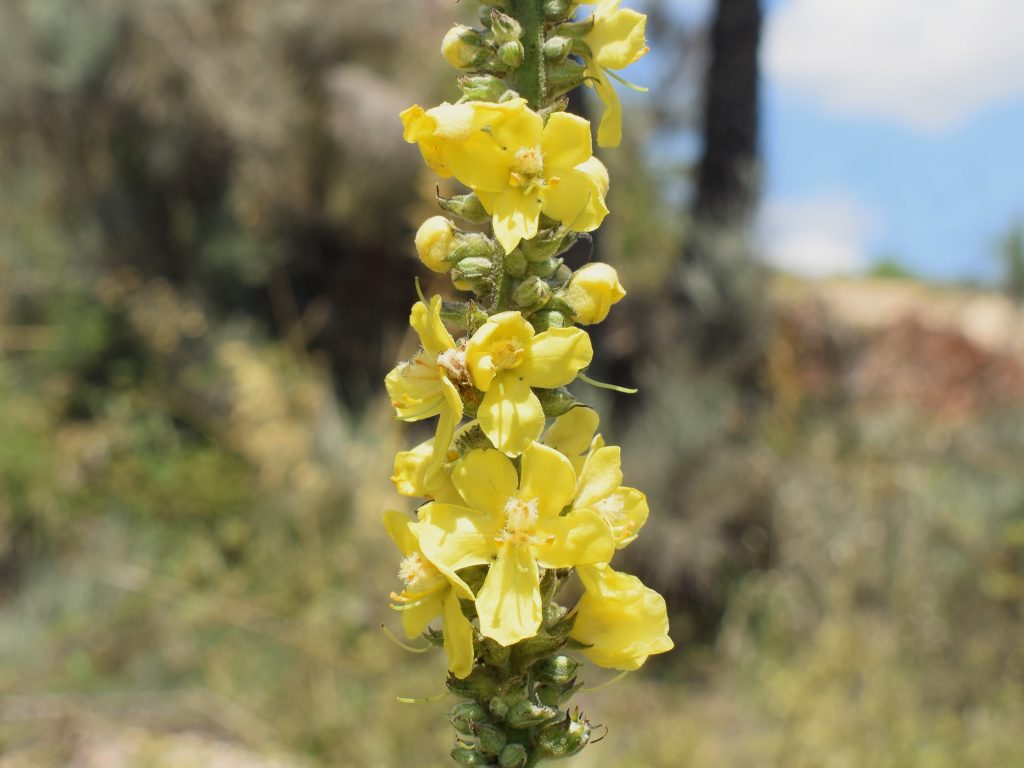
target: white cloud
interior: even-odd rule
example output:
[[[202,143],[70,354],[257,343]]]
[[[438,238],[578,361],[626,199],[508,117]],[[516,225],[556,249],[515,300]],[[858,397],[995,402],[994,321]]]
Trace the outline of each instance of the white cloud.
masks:
[[[877,217],[860,203],[840,194],[825,194],[819,196],[797,200],[768,200],[762,205],[758,230],[760,245],[764,261],[777,269],[807,277],[822,277],[860,272],[868,265],[867,241],[878,228]]]
[[[953,127],[984,108],[1024,95],[1024,0],[787,0],[769,17],[762,60],[767,74],[781,86],[790,89],[837,113],[865,115],[893,120],[923,131],[938,131]]]

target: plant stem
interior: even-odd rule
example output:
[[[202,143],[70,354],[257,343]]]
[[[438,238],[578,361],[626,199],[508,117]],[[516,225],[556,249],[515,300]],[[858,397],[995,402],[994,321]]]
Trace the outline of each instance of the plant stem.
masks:
[[[514,88],[528,103],[533,110],[540,110],[546,103],[546,75],[543,55],[544,33],[544,19],[542,0],[512,0],[512,14],[523,28],[523,35],[521,39],[525,53],[523,62],[514,74]]]

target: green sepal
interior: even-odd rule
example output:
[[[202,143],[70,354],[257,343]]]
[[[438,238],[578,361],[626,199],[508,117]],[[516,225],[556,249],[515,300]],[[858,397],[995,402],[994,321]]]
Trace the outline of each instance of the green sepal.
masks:
[[[563,415],[580,403],[565,387],[555,389],[533,389],[541,404],[545,417],[554,418]]]

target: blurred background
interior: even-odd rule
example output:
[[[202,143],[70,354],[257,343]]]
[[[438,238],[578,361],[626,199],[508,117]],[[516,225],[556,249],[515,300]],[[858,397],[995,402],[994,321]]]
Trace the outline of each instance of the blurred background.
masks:
[[[443,691],[443,656],[410,656],[385,638],[398,555],[379,523],[384,508],[412,509],[389,484],[393,453],[419,434],[392,421],[381,377],[413,348],[405,326],[417,274],[428,290],[452,292],[416,262],[411,234],[434,207],[435,180],[400,135],[399,110],[458,97],[437,46],[450,24],[476,15],[469,0],[4,0],[0,19],[0,766],[372,768],[448,764],[447,703],[395,704],[395,696],[428,697]],[[595,240],[596,256],[617,266],[630,295],[596,331],[594,378],[641,388],[633,398],[583,387],[576,393],[602,411],[604,435],[623,446],[627,482],[648,492],[653,513],[645,533],[615,561],[667,595],[677,649],[609,690],[580,697],[591,721],[608,724],[609,736],[573,760],[579,768],[1024,766],[1024,313],[1024,180],[1018,150],[1024,127],[1024,6],[1007,0],[636,0],[648,14],[652,54],[625,74],[652,92],[627,95],[626,144],[601,156],[611,168],[610,218]]]

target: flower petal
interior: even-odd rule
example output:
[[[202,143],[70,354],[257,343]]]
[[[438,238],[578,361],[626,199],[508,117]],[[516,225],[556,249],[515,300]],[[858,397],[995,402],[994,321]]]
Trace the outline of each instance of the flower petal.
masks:
[[[468,676],[472,670],[474,660],[473,631],[472,625],[463,613],[458,597],[453,590],[449,590],[444,602],[443,611],[443,623],[444,647],[448,660],[449,670],[458,678],[462,679]]]
[[[645,41],[646,15],[631,9],[620,9],[602,13],[600,8],[594,15],[595,22],[591,31],[585,36],[584,40],[593,53],[595,64],[610,69],[623,69],[644,56],[649,50]]]
[[[443,612],[443,595],[454,593],[447,587],[443,588],[429,595],[416,604],[401,610],[401,620],[405,634],[410,639],[416,638],[423,633],[431,621]]]
[[[606,108],[598,127],[597,140],[599,146],[605,148],[612,148],[620,146],[622,135],[622,109],[620,99],[614,86],[600,67],[595,66],[588,68],[587,74],[593,78],[591,84],[595,89],[598,96]]]
[[[582,454],[586,452],[599,425],[599,416],[594,409],[583,406],[577,406],[555,420],[545,433],[541,442],[556,449],[569,458],[578,475],[583,463]]]
[[[434,439],[429,439],[407,451],[402,451],[396,454],[392,479],[397,492],[401,495],[411,497],[422,497],[446,503],[462,504],[463,500],[456,490],[447,471],[429,472],[434,460]]]
[[[575,487],[575,473],[569,460],[556,450],[533,441],[523,452],[521,463],[521,478],[518,496],[525,500],[537,499],[537,507],[540,518],[555,517],[571,501]]]
[[[600,509],[596,510],[605,516],[612,528],[616,541],[616,549],[622,549],[636,539],[639,531],[647,521],[649,514],[649,508],[645,494],[635,488],[620,488],[611,495],[607,501],[614,504],[618,508],[618,512],[611,518]]]
[[[384,512],[383,519],[386,530],[402,554],[406,556],[419,551],[419,546],[417,538],[408,528],[413,522],[406,514],[392,510]]]
[[[518,477],[514,466],[510,459],[498,450],[472,450],[460,460],[453,471],[452,480],[468,506],[493,517],[497,528],[501,528],[504,518],[504,509],[509,499],[514,497],[518,484]]]
[[[597,158],[592,158],[559,177],[558,183],[547,186],[539,190],[543,198],[543,213],[558,220],[569,229],[579,232],[588,232],[598,228],[609,212],[605,202],[605,195],[608,189],[607,170]]]
[[[536,237],[543,200],[537,189],[527,193],[518,188],[508,187],[506,179],[506,188],[495,198],[492,220],[494,235],[507,253],[511,253],[522,240]]]
[[[546,568],[564,568],[597,563],[607,563],[613,556],[615,549],[612,531],[603,517],[591,510],[573,511],[565,516],[542,520],[538,527],[538,535],[551,537],[550,543],[535,545],[534,552],[540,565]]]
[[[436,356],[432,357],[421,350],[411,360],[401,363],[389,372],[385,379],[385,385],[397,416],[404,421],[416,421],[438,415],[445,406],[445,401],[441,383],[441,373],[436,361]]]
[[[634,576],[615,572],[609,566],[582,566],[577,571],[587,591],[576,607],[576,618],[570,637],[589,646],[581,651],[591,661],[601,666],[623,670],[637,670],[650,655],[670,650],[674,645],[668,634],[668,620],[665,602],[661,595],[645,586]]]
[[[525,381],[513,371],[500,373],[495,379],[479,406],[477,415],[481,429],[496,448],[509,456],[518,456],[528,445],[539,437],[545,425],[545,419],[541,403]]]
[[[488,516],[470,508],[433,502],[419,509],[420,521],[409,526],[417,537],[423,554],[445,575],[462,596],[471,599],[472,592],[456,571],[467,567],[489,563],[496,547],[494,539],[496,531],[492,521]]]
[[[593,154],[590,124],[586,119],[566,112],[555,112],[550,117],[542,133],[541,146],[544,159],[544,174],[547,178],[567,172],[590,158]]]
[[[593,349],[588,333],[578,328],[552,328],[533,337],[523,363],[514,371],[532,387],[545,388],[556,388],[572,382],[580,370],[590,365],[593,357]]]
[[[535,635],[541,623],[542,611],[537,564],[528,547],[509,544],[498,546],[497,557],[491,565],[488,574],[476,600],[481,633],[502,645],[507,646]]]
[[[436,476],[443,471],[443,465],[448,461],[448,450],[451,444],[457,426],[462,419],[464,407],[462,400],[455,386],[447,377],[442,375],[440,379],[444,404],[441,409],[433,444],[433,457],[426,470],[426,481],[435,482]]]
[[[587,508],[607,497],[622,485],[623,475],[621,469],[621,449],[617,446],[606,446],[594,451],[587,457],[577,483],[574,505],[577,508]]]
[[[425,351],[435,357],[445,351],[455,347],[454,339],[445,327],[440,316],[442,301],[441,296],[435,296],[431,298],[429,307],[421,301],[414,304],[410,316],[410,324],[416,332]]]

